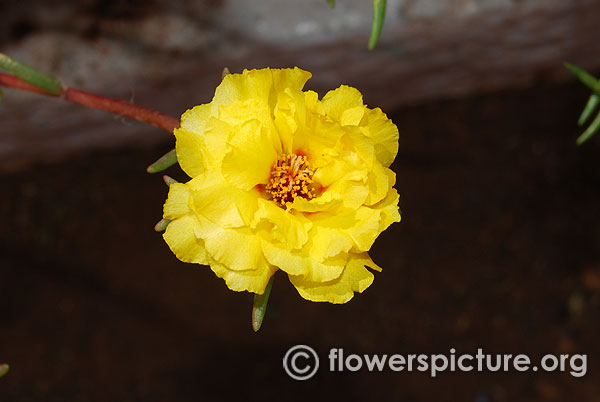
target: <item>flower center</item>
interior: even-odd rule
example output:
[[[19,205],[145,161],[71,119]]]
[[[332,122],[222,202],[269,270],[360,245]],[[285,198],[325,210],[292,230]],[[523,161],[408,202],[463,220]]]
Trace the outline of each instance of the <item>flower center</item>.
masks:
[[[306,156],[293,154],[287,154],[278,156],[276,164],[272,168],[269,181],[264,190],[271,196],[273,201],[279,206],[283,208],[287,207],[294,201],[296,197],[301,197],[309,200],[315,197],[313,186],[313,178],[314,172],[310,167]]]

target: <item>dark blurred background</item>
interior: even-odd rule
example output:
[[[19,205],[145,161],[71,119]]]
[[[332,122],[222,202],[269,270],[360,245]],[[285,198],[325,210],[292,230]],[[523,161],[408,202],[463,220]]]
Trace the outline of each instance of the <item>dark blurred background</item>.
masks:
[[[322,94],[344,83],[360,88],[369,106],[382,106],[400,129],[400,150],[394,166],[403,219],[381,235],[372,250],[373,259],[384,268],[370,288],[344,306],[311,303],[300,298],[283,273],[277,275],[263,328],[255,335],[250,326],[251,295],[232,292],[208,268],[179,263],[152,227],[160,218],[167,189],[159,176],[145,173],[145,167],[173,146],[173,137],[159,130],[58,100],[6,89],[0,108],[0,220],[0,362],[10,363],[12,371],[0,380],[0,401],[179,401],[248,399],[454,401],[600,401],[600,348],[598,344],[600,303],[600,136],[577,148],[577,119],[590,93],[561,67],[565,60],[600,73],[600,1],[508,0],[390,0],[381,43],[375,53],[365,51],[371,15],[369,2],[339,0],[333,11],[321,0],[297,2],[222,0],[183,2],[100,1],[66,2],[27,0],[0,3],[0,51],[60,78],[67,85],[130,101],[178,116],[190,106],[210,101],[224,65],[237,72],[243,68],[299,66],[314,73],[309,86]],[[330,373],[326,371],[328,349],[341,346],[348,353],[446,353],[453,347],[460,353],[526,353],[535,360],[548,353],[588,354],[587,375],[577,379],[566,373],[442,373],[434,380],[425,373]],[[320,352],[322,370],[310,381],[294,382],[282,370],[282,357],[289,347],[304,342]],[[176,166],[166,173],[184,181],[185,177]]]

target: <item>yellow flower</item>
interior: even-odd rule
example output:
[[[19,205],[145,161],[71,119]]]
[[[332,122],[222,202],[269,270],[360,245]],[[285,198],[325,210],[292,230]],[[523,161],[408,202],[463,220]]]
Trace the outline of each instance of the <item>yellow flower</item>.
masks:
[[[164,239],[176,257],[185,262],[209,265],[217,276],[224,279],[229,289],[262,294],[271,276],[279,269],[285,272],[302,297],[309,300],[344,304],[357,292],[362,292],[373,282],[374,276],[366,267],[381,271],[367,253],[379,234],[392,223],[400,221],[394,173],[388,168],[395,158],[398,147],[398,130],[381,110],[366,108],[359,90],[344,85],[330,92],[320,101],[316,92],[301,90],[311,74],[298,68],[290,69],[262,69],[227,75],[217,89],[213,101],[186,111],[181,118],[181,128],[175,130],[177,155],[180,166],[192,179],[186,183],[171,184],[163,218],[171,220],[164,234]]]

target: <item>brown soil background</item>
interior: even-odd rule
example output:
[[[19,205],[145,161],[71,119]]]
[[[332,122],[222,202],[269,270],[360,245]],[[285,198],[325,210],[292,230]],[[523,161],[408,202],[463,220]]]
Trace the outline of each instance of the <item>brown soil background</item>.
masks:
[[[1,176],[0,215],[3,229],[0,236],[0,360],[11,364],[11,372],[0,380],[0,401],[135,401],[266,400],[539,401],[600,401],[600,347],[598,343],[600,303],[600,137],[576,148],[577,118],[588,94],[585,89],[575,83],[564,86],[539,86],[532,89],[410,107],[389,114],[400,128],[400,152],[392,168],[397,172],[403,220],[381,235],[372,250],[372,257],[385,269],[366,292],[343,306],[311,303],[301,299],[284,275],[277,275],[263,329],[255,335],[250,328],[251,296],[230,291],[208,268],[180,263],[152,228],[160,216],[167,190],[159,176],[146,174],[144,168],[171,145],[145,150],[128,149],[77,156],[63,162]],[[573,378],[567,373],[442,373],[434,380],[424,373],[328,373],[325,357],[331,347],[344,347],[347,353],[445,353],[453,346],[460,353],[474,353],[479,346],[489,353],[526,353],[535,359],[547,353],[588,353],[588,372],[584,378]],[[321,371],[310,381],[296,382],[285,376],[281,362],[286,349],[301,342],[315,347],[321,356]],[[166,172],[183,180],[177,167]],[[152,130],[134,124],[130,130]]]

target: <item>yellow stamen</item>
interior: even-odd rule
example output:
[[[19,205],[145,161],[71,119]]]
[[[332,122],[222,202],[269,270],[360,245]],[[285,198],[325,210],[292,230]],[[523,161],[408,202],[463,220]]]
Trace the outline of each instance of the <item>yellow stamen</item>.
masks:
[[[313,178],[314,172],[310,167],[306,156],[293,154],[279,155],[276,163],[271,170],[271,176],[269,182],[265,187],[265,191],[278,206],[285,208],[291,205],[297,196],[310,200],[316,196],[313,190]]]

